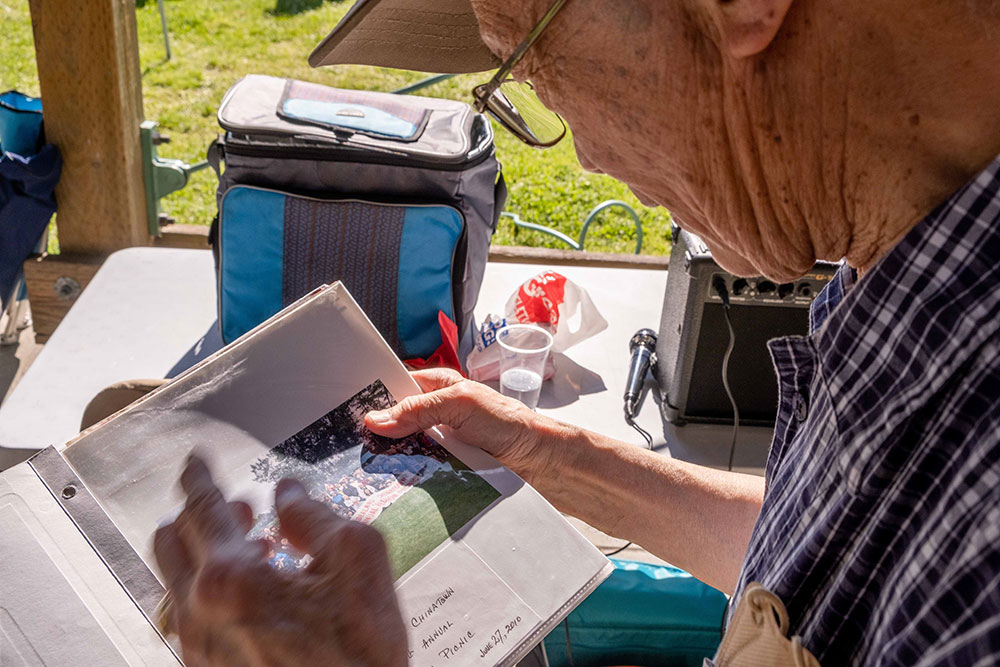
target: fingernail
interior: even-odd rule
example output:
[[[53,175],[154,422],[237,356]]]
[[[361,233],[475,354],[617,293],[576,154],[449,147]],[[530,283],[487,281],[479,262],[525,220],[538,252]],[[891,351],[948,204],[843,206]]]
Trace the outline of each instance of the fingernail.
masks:
[[[284,509],[293,503],[308,497],[305,489],[301,483],[294,479],[286,478],[278,482],[275,493],[275,498],[276,508],[280,510]]]
[[[376,410],[368,413],[368,417],[370,421],[376,424],[384,424],[392,421],[391,413],[387,410]]]

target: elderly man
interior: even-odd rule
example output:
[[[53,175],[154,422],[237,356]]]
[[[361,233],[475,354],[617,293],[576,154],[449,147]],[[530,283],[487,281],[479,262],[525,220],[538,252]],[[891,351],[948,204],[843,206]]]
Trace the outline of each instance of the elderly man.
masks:
[[[1000,663],[1000,159],[1000,70],[995,62],[1000,35],[1000,4],[992,0],[569,0],[471,0],[471,8],[460,0],[368,0],[355,9],[313,56],[316,62],[358,62],[440,70],[486,69],[506,60],[517,80],[531,80],[541,101],[568,121],[582,165],[623,179],[645,202],[666,205],[681,225],[702,236],[729,271],[791,281],[819,259],[847,262],[813,307],[811,336],[777,340],[770,346],[779,378],[780,407],[765,479],[699,468],[548,419],[454,374],[430,370],[413,374],[426,393],[366,418],[371,429],[392,437],[444,423],[521,474],[562,510],[637,543],[740,600],[750,582],[759,582],[785,604],[791,632],[825,665],[983,665]],[[405,663],[404,636],[379,540],[367,529],[338,521],[290,481],[278,488],[278,511],[290,540],[317,555],[315,567],[294,577],[278,578],[243,539],[241,506],[224,504],[204,467],[195,461],[186,473],[189,508],[156,538],[160,561],[180,602],[174,620],[187,651],[205,661],[390,664]],[[536,102],[511,88],[505,102],[489,86],[477,89],[478,102],[529,143],[548,144],[559,137]]]

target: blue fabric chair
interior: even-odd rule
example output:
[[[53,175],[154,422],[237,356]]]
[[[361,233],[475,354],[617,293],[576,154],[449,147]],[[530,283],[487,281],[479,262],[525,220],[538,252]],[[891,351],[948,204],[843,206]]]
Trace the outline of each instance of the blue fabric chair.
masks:
[[[61,157],[57,147],[47,144],[35,155],[26,157],[6,151],[0,159],[0,306],[6,307],[8,299],[13,296],[22,274],[22,262],[34,252],[56,208],[54,189],[61,173]]]
[[[34,155],[41,146],[42,134],[42,106],[41,99],[25,95],[17,91],[12,90],[0,94],[0,151],[10,152],[24,156]]]
[[[5,308],[12,301],[23,297],[22,262],[35,251],[56,208],[54,189],[60,177],[62,161],[58,148],[43,144],[41,100],[13,91],[0,94],[0,224],[0,308]]]

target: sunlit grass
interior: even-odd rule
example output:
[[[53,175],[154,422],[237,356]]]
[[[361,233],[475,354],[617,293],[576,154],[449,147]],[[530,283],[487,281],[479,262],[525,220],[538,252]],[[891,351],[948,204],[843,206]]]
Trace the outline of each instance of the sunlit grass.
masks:
[[[352,66],[311,69],[305,57],[345,12],[351,3],[316,0],[228,0],[219,3],[202,0],[168,0],[166,7],[173,58],[165,63],[163,41],[156,1],[148,0],[137,10],[145,115],[158,123],[173,142],[160,148],[160,155],[192,162],[204,159],[205,149],[219,130],[214,113],[227,89],[246,73],[259,73],[303,79],[340,87],[389,91],[419,80],[427,75],[390,69]],[[529,148],[501,131],[497,133],[498,152],[511,190],[506,210],[518,213],[524,220],[551,226],[575,239],[589,210],[606,199],[623,199],[638,210],[645,231],[644,254],[667,254],[669,217],[665,210],[643,208],[624,185],[606,176],[583,173],[569,139],[547,152]],[[0,57],[0,90],[15,88],[30,94],[39,94],[27,0],[0,0],[0,33],[3,37],[3,51]],[[209,169],[193,175],[187,187],[163,200],[163,210],[183,224],[209,224],[215,212],[215,175]],[[609,211],[592,226],[587,237],[587,250],[630,252],[635,248],[633,220],[619,212]],[[565,247],[561,242],[539,233],[516,229],[509,220],[501,221],[495,244]],[[484,77],[480,75],[466,75],[439,83],[420,94],[467,100],[469,90]]]

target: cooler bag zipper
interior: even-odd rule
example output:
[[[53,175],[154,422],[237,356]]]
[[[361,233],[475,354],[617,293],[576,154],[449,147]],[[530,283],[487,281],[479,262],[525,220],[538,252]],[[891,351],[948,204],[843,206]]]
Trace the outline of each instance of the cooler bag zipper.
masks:
[[[341,144],[332,144],[328,147],[315,145],[274,145],[247,143],[233,137],[232,132],[217,140],[222,160],[228,154],[244,157],[261,158],[307,159],[331,162],[347,162],[399,166],[447,171],[461,171],[474,167],[490,158],[491,152],[485,149],[481,150],[472,158],[462,158],[453,161],[433,160],[404,153],[396,153],[373,147],[357,148],[348,148]],[[287,135],[265,135],[259,132],[257,136],[271,136],[288,139]]]

